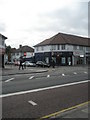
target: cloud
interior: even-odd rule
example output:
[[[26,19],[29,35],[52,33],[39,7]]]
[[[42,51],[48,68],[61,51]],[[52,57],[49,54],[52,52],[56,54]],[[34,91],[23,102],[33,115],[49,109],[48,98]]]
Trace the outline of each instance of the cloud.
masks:
[[[5,32],[6,28],[5,24],[4,23],[0,23],[0,32]]]
[[[54,11],[43,14],[40,14],[39,19],[40,17],[39,22],[40,23],[39,26],[36,27],[36,30],[41,31],[49,31],[51,30],[56,32],[61,31],[72,32],[80,34],[84,32],[83,31],[85,32],[84,35],[86,34],[87,36],[88,24],[88,3],[79,2],[79,3],[74,4],[72,7],[68,8],[69,7],[65,8],[65,7],[61,9],[62,8],[58,9],[54,10]],[[86,33],[85,31],[86,29]]]
[[[17,47],[22,43],[24,45],[28,44],[28,45],[32,46],[50,37],[51,37],[59,32],[63,32],[68,33],[85,36],[89,35],[88,34],[88,5],[87,1],[89,0],[84,0],[84,2],[79,2],[82,0],[67,0],[67,3],[66,0],[37,0],[1,0],[2,4],[0,4],[0,21],[4,21],[1,23],[0,24],[0,31],[4,32],[4,33],[8,38],[9,39],[5,42],[8,44],[11,44],[14,48],[14,46]]]

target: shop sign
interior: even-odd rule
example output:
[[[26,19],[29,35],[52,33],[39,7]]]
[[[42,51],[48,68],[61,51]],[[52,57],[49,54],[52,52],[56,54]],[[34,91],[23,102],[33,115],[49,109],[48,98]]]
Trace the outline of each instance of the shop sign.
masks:
[[[73,54],[75,56],[82,56],[83,55],[84,57],[84,53],[81,51],[74,51]]]
[[[84,55],[80,55],[80,57],[84,57]]]
[[[25,51],[24,56],[26,56],[26,52]]]

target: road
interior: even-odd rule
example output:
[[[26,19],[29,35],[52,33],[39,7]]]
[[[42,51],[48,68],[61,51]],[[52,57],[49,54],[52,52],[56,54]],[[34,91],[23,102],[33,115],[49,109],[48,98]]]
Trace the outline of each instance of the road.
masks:
[[[62,74],[58,72],[58,73],[55,71],[52,72],[31,74],[17,75],[3,76],[2,89],[2,93],[5,94],[16,92],[28,90],[40,88],[52,86],[63,84],[72,82],[86,80],[88,79],[88,75],[86,71],[71,72],[65,73],[63,72]]]
[[[88,77],[87,71],[79,71],[63,73],[62,74],[58,72],[54,71],[52,72],[51,72],[36,74],[15,75],[9,76],[3,76],[2,87],[3,92],[3,96],[1,97],[0,95],[0,99],[2,98],[2,113],[3,118],[40,118],[42,117],[50,114],[78,104],[88,101],[88,83],[89,85],[88,81],[87,83]]]

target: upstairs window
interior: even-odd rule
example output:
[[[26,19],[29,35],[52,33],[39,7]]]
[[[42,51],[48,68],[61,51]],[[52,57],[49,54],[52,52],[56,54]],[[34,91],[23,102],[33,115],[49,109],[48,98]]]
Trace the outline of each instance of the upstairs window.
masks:
[[[57,50],[60,50],[60,45],[57,45]]]
[[[2,40],[2,46],[4,46],[4,40]]]
[[[38,51],[38,47],[37,46],[36,51]]]
[[[18,56],[19,56],[19,53],[15,54]]]
[[[65,50],[65,45],[61,45],[61,49],[64,50]]]
[[[73,46],[73,49],[76,50],[77,50],[77,46]]]
[[[43,45],[41,48],[42,52],[44,49]]]
[[[79,50],[83,50],[83,46],[79,46]]]
[[[56,50],[56,45],[52,45],[52,50]]]

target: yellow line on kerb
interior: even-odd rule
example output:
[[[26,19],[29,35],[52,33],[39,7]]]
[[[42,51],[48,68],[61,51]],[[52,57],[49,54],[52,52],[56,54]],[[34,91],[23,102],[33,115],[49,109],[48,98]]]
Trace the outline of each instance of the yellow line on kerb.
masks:
[[[55,116],[64,112],[77,108],[87,104],[90,103],[90,101],[89,101],[82,103],[78,105],[70,107],[71,108],[67,108],[57,112],[44,116],[37,120],[47,119],[51,117]]]

